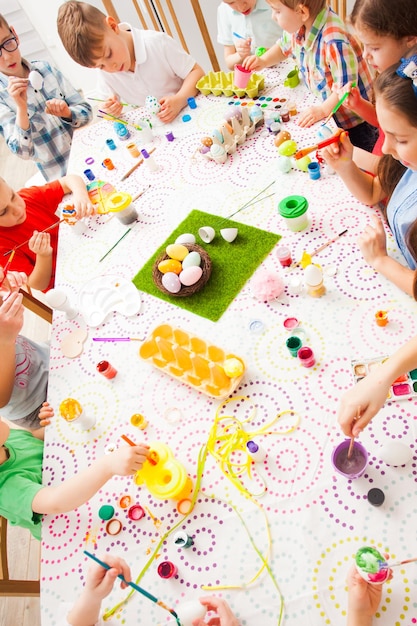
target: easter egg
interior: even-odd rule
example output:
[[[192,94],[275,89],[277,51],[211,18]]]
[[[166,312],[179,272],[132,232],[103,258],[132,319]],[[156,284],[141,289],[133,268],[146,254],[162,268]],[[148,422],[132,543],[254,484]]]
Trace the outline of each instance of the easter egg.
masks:
[[[167,246],[166,250],[166,254],[172,259],[178,260],[179,261],[183,261],[183,259],[187,256],[189,252],[188,250],[184,245],[180,244],[171,244]]]
[[[161,107],[156,97],[148,95],[145,100],[145,106],[147,110],[151,113],[155,114],[159,112]]]
[[[383,555],[375,548],[371,546],[366,546],[361,548],[356,552],[355,559],[356,568],[361,577],[369,583],[374,584],[381,584],[386,581],[389,575],[389,567]]]
[[[283,143],[291,139],[291,135],[288,131],[284,130],[281,130],[274,138],[274,144],[277,148]]]
[[[158,269],[161,273],[165,274],[169,272],[172,272],[178,275],[182,270],[182,265],[180,261],[173,259],[168,259],[161,261],[158,265]]]
[[[304,271],[306,283],[311,286],[318,286],[323,280],[323,274],[320,268],[313,264],[309,264]]]
[[[293,140],[287,140],[282,143],[281,144],[278,149],[279,154],[283,156],[290,156],[294,155],[297,150],[297,145],[295,141]]]
[[[308,164],[311,163],[311,158],[307,155],[299,159],[294,159],[294,166],[299,170],[307,172],[308,170]]]
[[[387,465],[396,466],[406,465],[413,457],[413,451],[406,445],[400,442],[396,441],[389,441],[379,448],[379,458],[387,464]]]
[[[215,129],[213,132],[213,137],[217,139],[220,143],[224,143],[224,139],[222,134],[219,129]]]
[[[235,378],[243,374],[244,368],[242,361],[235,357],[230,357],[225,360],[223,366],[226,375],[230,378]]]
[[[195,244],[196,240],[195,236],[193,234],[189,233],[185,233],[177,237],[175,241],[176,244]]]
[[[38,90],[42,89],[44,80],[42,75],[37,71],[33,70],[29,72],[28,79],[33,89]]]
[[[333,135],[334,130],[333,132],[328,126],[325,125],[321,125],[318,130],[316,134],[318,139],[321,141],[328,138]]]
[[[171,293],[178,293],[181,289],[181,283],[179,278],[176,273],[171,272],[162,275],[162,284],[165,288],[165,289]]]
[[[283,173],[287,173],[291,170],[292,166],[291,160],[289,157],[283,156],[279,156],[277,162],[277,168],[279,172]]]
[[[183,602],[176,607],[176,611],[179,620],[182,626],[192,626],[194,620],[199,619],[203,619],[206,614],[206,607],[201,604],[197,599],[193,601]]]
[[[200,254],[196,251],[191,251],[183,261],[182,265],[182,269],[186,269],[190,267],[198,266],[198,268],[201,264],[201,258]]]
[[[213,141],[211,137],[204,137],[201,139],[201,143],[205,146],[210,147],[213,143]]]
[[[179,276],[180,282],[185,286],[189,286],[193,285],[198,282],[202,275],[202,268],[197,266],[192,266],[183,270]]]

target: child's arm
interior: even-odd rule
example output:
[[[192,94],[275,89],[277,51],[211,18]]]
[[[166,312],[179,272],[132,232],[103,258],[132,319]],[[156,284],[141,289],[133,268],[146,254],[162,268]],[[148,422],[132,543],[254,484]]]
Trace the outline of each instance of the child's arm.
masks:
[[[249,70],[254,71],[260,70],[276,65],[282,61],[286,58],[279,45],[280,44],[275,44],[261,56],[252,55],[246,58],[242,63],[243,67]]]
[[[187,99],[197,94],[196,84],[201,77],[204,76],[204,70],[196,63],[185,78],[181,87],[175,95],[171,96],[167,96],[160,99],[161,110],[158,114],[158,118],[164,123],[168,123],[174,119],[187,104]]]
[[[15,379],[16,360],[15,351],[15,345],[16,339],[23,325],[23,296],[17,292],[12,292],[0,306],[0,351],[1,355],[0,362],[0,407],[4,407],[9,403],[13,390]],[[3,270],[0,274],[3,277]]]
[[[50,244],[50,234],[36,231],[35,230],[28,244],[29,249],[36,254],[36,259],[34,268],[28,278],[27,284],[32,288],[42,291],[48,288],[52,274],[53,252],[52,246]]]
[[[358,87],[350,87],[351,83],[348,83],[341,92],[337,92],[340,98],[347,89],[351,92],[343,104],[363,119],[375,127],[379,126],[374,105],[369,101],[364,99],[360,94]]]
[[[72,193],[73,195],[73,202],[77,215],[77,219],[95,214],[95,209],[89,197],[85,183],[80,176],[73,174],[68,174],[58,180],[63,188],[65,194]]]
[[[241,64],[243,60],[249,56],[251,51],[251,38],[246,39],[238,39],[235,45],[224,45],[224,57],[226,65],[229,69],[233,70],[236,64]]]
[[[390,386],[399,376],[416,368],[417,364],[417,336],[409,341],[379,366],[372,369],[368,375],[356,384],[343,395],[340,401],[338,412],[338,421],[344,434],[348,436],[358,436],[382,407],[386,400]],[[361,418],[356,421],[358,407],[360,407]]]
[[[206,596],[199,599],[200,603],[207,608],[208,611],[212,611],[217,615],[208,622],[209,623],[217,624],[220,626],[239,626],[239,622],[226,601],[215,596]],[[203,619],[196,619],[192,622],[194,626],[204,626],[208,623]]]
[[[107,554],[100,559],[112,567],[108,570],[93,562],[87,574],[85,586],[82,592],[67,616],[68,623],[72,626],[94,626],[99,618],[102,600],[112,591],[118,575],[121,573],[127,582],[131,582],[131,575],[130,568],[123,559]],[[124,590],[127,586],[124,581],[121,581],[120,587]]]
[[[52,417],[54,417],[54,410],[52,406],[46,401],[44,401],[40,409],[38,417],[40,421],[40,426],[45,426],[49,425]]]
[[[347,626],[372,626],[373,622],[373,618],[377,610],[381,600],[383,584],[376,585],[366,582],[358,573],[354,564],[349,571],[347,579],[348,587],[348,609]]]
[[[34,513],[55,515],[61,513],[71,511],[84,504],[111,478],[116,475],[127,476],[132,475],[141,468],[147,457],[148,447],[143,444],[135,446],[125,446],[95,461],[86,469],[56,486],[50,486],[40,489],[32,501],[32,509]]]
[[[93,115],[92,106],[83,98],[79,92],[61,72],[56,68],[47,64],[48,72],[53,75],[57,83],[57,91],[65,95],[65,100],[56,99],[46,102],[46,113],[57,115],[62,118],[63,122],[70,125],[74,128],[78,128],[84,126],[92,119]],[[63,103],[58,105],[56,112],[54,112],[55,104],[59,102]]]
[[[369,174],[359,169],[352,159],[353,153],[353,147],[346,131],[340,131],[340,141],[332,144],[320,151],[325,160],[340,176],[351,193],[361,202],[370,205],[374,205],[384,199],[385,195],[383,191],[378,177]]]

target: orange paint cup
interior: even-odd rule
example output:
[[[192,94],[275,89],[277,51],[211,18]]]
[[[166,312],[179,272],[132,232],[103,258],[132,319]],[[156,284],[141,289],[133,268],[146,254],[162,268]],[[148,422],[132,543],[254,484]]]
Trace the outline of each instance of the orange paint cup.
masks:
[[[376,322],[378,326],[383,327],[387,325],[389,321],[388,318],[388,313],[389,312],[380,310],[376,312],[375,317]]]

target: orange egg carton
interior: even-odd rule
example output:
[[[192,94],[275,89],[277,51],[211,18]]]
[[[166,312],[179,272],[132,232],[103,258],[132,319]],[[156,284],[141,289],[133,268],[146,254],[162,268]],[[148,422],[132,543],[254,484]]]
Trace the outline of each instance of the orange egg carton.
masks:
[[[168,324],[163,324],[154,329],[150,335],[140,347],[139,354],[143,359],[151,362],[155,367],[182,382],[205,394],[220,400],[229,397],[239,385],[245,372],[245,366],[242,359],[232,354],[226,354],[223,349],[214,345],[179,328],[175,328]]]

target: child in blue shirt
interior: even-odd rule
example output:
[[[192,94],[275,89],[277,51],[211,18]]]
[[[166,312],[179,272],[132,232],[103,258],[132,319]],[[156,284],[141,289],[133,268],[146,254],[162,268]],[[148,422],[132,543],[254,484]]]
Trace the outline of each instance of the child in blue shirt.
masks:
[[[92,118],[92,108],[62,74],[55,68],[45,61],[37,61],[29,62],[22,58],[19,49],[19,38],[14,29],[10,27],[4,17],[0,15],[0,132],[3,136],[10,151],[24,159],[34,161],[47,182],[66,175],[74,129],[78,128],[88,123]],[[29,72],[37,72],[43,86],[38,90],[29,84]]]

